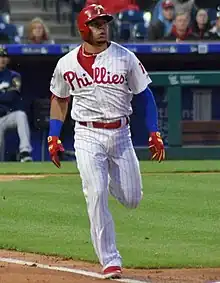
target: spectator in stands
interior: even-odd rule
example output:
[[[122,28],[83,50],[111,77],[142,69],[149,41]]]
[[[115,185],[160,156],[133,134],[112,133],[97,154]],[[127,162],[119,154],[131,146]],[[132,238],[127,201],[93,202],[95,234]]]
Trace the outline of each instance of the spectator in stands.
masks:
[[[31,154],[32,148],[30,142],[30,133],[28,121],[26,114],[22,109],[22,99],[20,94],[21,84],[21,77],[19,73],[13,71],[8,69],[7,66],[9,62],[7,51],[5,48],[1,48],[0,51],[0,148],[2,153],[2,147],[4,139],[4,135],[6,131],[10,128],[16,128],[17,130],[20,142],[19,144],[20,158],[20,162],[32,161]]]
[[[212,39],[213,37],[212,33],[210,33],[211,25],[210,21],[209,20],[207,11],[204,9],[199,9],[196,14],[196,17],[192,26],[192,30],[194,34],[196,34],[199,38],[203,40]]]
[[[198,36],[194,35],[190,26],[190,17],[188,13],[181,12],[183,13],[178,13],[176,14],[174,23],[170,34],[163,39],[166,41],[174,41],[179,42],[189,40],[198,40]]]
[[[10,16],[7,14],[0,14],[0,43],[3,44],[13,44],[20,43],[21,41],[21,39],[19,35],[18,29],[16,25],[12,23],[10,23]]]
[[[214,26],[210,29],[210,32],[214,38],[215,39],[220,40],[220,12],[218,11],[216,15],[216,22]]]
[[[32,20],[28,27],[28,32],[27,43],[34,44],[54,44],[54,40],[50,39],[50,34],[48,29],[46,25],[41,18],[37,17]]]
[[[173,1],[175,8],[175,12],[178,13],[184,13],[182,12],[188,13],[192,16],[191,12],[193,11],[193,15],[195,15],[196,10],[197,10],[195,5],[195,1],[193,0],[173,0]]]
[[[173,3],[175,8],[175,13],[179,14],[180,13],[189,13],[190,17],[193,19],[195,16],[196,10],[197,10],[194,2],[196,1],[194,0],[172,0]],[[157,20],[162,13],[162,6],[163,0],[159,0],[155,7],[153,11],[152,20],[155,21]]]
[[[170,0],[164,0],[162,4],[162,9],[163,7],[162,14],[163,15],[159,15],[159,17],[157,21],[151,23],[148,29],[148,40],[153,41],[158,40],[162,38],[170,33],[172,28],[172,24],[174,17],[174,6],[172,1]]]
[[[10,5],[9,0],[0,0],[0,13],[5,13],[10,14]]]

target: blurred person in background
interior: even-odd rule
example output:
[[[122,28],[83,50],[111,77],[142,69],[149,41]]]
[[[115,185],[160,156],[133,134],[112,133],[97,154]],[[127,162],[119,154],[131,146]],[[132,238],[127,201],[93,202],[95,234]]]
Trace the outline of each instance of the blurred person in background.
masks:
[[[162,9],[163,7],[162,14],[163,15],[160,15],[157,21],[151,23],[148,29],[148,39],[149,41],[153,41],[158,40],[169,34],[170,34],[174,17],[174,6],[172,1],[170,0],[164,0],[162,4]]]
[[[16,44],[21,42],[21,38],[19,33],[18,28],[15,24],[11,23],[10,19],[10,15],[6,13],[0,13],[0,43],[3,44]]]
[[[220,40],[220,12],[219,10],[216,14],[216,20],[215,24],[210,30],[210,32],[214,38],[214,39],[219,40]]]
[[[191,19],[193,19],[197,10],[195,3],[195,0],[172,0],[173,3],[175,8],[175,13],[179,14],[180,13],[187,13],[189,14]],[[162,6],[163,0],[159,0],[154,9],[152,15],[152,20],[155,21],[157,20],[162,13]]]
[[[191,15],[189,16],[194,16],[197,9],[196,10],[195,1],[193,0],[173,0],[173,1],[175,8],[175,12],[178,13],[184,13],[182,12],[188,13]]]
[[[28,32],[27,39],[27,43],[32,44],[53,44],[55,43],[53,39],[50,39],[50,33],[48,28],[41,18],[37,17],[33,19],[28,26]]]
[[[21,78],[20,74],[7,68],[9,61],[7,50],[3,46],[0,49],[0,149],[2,153],[2,146],[4,142],[4,138],[5,132],[9,129],[16,128],[19,137],[20,143],[19,142],[20,161],[23,162],[32,161],[31,153],[32,149],[30,141],[30,133],[28,121],[26,113],[21,109],[23,108],[21,94],[20,95],[21,85]]]
[[[198,36],[194,35],[192,30],[190,26],[190,17],[188,13],[187,13],[181,12],[183,13],[178,13],[176,14],[172,29],[170,34],[169,35],[164,37],[164,40],[167,41],[174,41],[179,42],[188,40],[192,40],[193,41],[198,40]]]
[[[214,37],[210,31],[211,27],[211,24],[208,15],[207,11],[204,9],[199,9],[196,14],[196,16],[194,20],[194,22],[192,26],[192,30],[194,34],[196,34],[199,38],[200,39],[206,40],[207,39],[211,39]]]

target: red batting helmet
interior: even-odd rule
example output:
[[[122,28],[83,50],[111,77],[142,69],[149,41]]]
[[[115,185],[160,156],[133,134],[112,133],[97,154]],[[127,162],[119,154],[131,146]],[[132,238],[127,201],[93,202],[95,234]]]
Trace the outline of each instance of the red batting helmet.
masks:
[[[108,14],[103,6],[95,4],[92,4],[82,9],[77,19],[78,29],[81,35],[82,39],[86,41],[89,39],[90,31],[89,26],[88,28],[88,23],[95,19],[102,17],[103,18],[107,20],[107,22],[108,22],[112,21],[113,17],[112,15]]]

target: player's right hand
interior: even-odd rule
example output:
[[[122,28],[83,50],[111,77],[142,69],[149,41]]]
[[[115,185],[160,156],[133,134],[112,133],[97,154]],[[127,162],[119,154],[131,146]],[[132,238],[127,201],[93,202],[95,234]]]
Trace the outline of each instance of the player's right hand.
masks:
[[[152,155],[152,160],[156,160],[160,162],[164,160],[165,158],[165,150],[164,146],[163,141],[159,132],[152,132],[151,134],[150,132],[149,143],[149,149]]]
[[[60,152],[64,152],[64,148],[61,142],[57,136],[49,136],[48,139],[48,148],[50,155],[50,157],[53,163],[59,168],[61,167],[60,161],[59,158],[59,154]]]

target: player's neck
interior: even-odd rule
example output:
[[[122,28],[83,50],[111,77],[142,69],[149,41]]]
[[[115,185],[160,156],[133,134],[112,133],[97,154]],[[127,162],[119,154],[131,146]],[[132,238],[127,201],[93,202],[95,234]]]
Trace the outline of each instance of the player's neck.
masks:
[[[98,46],[90,45],[89,43],[85,42],[83,44],[83,49],[85,53],[93,55],[91,54],[97,54],[107,49],[108,45],[108,43],[107,42],[100,46]]]

